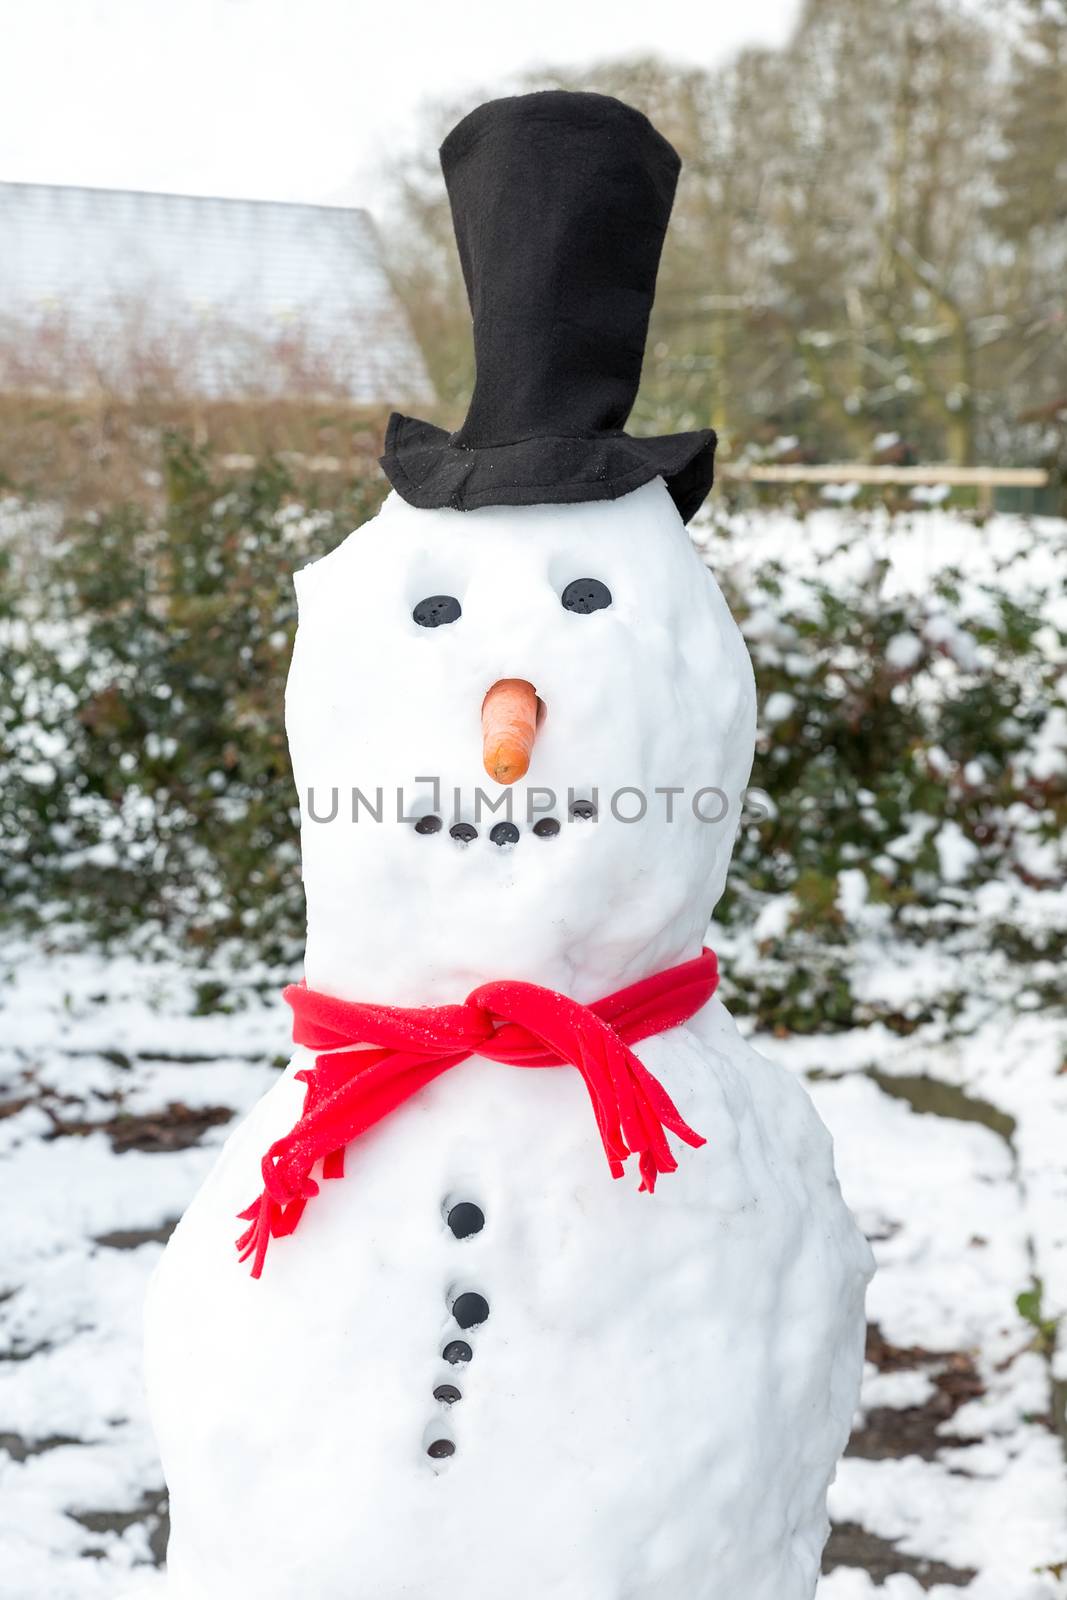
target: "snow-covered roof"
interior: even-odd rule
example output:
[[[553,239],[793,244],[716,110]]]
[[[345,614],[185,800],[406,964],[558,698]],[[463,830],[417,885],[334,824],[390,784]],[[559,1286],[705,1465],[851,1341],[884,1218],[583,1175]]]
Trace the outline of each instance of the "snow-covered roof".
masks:
[[[70,387],[72,368],[92,368],[99,380],[128,382],[131,369],[163,363],[185,389],[215,398],[246,393],[324,393],[370,404],[432,399],[429,379],[413,335],[387,278],[375,229],[368,213],[349,208],[21,183],[0,184],[0,385],[34,360],[51,370],[30,374],[48,386]]]

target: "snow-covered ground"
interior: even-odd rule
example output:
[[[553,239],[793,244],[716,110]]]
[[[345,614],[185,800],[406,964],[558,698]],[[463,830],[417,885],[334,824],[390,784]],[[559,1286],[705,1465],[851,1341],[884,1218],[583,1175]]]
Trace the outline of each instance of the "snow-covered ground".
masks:
[[[871,1336],[864,1408],[831,1498],[835,1525],[820,1600],[856,1600],[881,1583],[890,1599],[964,1591],[975,1600],[1052,1600],[1067,1593],[1067,1471],[1053,1412],[1049,1341],[1015,1306],[1036,1273],[1045,1279],[1046,1312],[1067,1290],[1067,1218],[1062,1153],[1067,1146],[1067,1084],[1056,1030],[1046,1021],[997,1014],[961,1043],[867,1031],[759,1043],[806,1079],[834,1138],[845,1192],[874,1243],[880,1269],[870,1293]],[[140,1301],[168,1230],[203,1177],[229,1124],[264,1092],[287,1045],[287,1012],[252,986],[230,988],[238,1008],[199,1016],[195,975],[170,966],[9,946],[4,949],[0,1237],[0,1594],[13,1600],[78,1600],[120,1594],[131,1567],[157,1559],[164,1543],[162,1477],[145,1415],[139,1372]]]
[[[856,870],[841,877],[851,939],[851,986],[877,1016],[887,1003],[930,999],[929,1019],[909,1032],[881,1024],[754,1041],[804,1079],[833,1134],[844,1192],[873,1242],[880,1267],[869,1296],[871,1330],[862,1409],[830,1500],[834,1524],[819,1599],[1064,1600],[1067,1595],[1067,1351],[1061,1329],[1067,1327],[1067,1059],[1063,1022],[1038,1006],[1008,954],[982,933],[984,921],[1053,928],[1067,920],[1065,893],[1041,879],[986,883],[974,897],[962,935],[921,943],[896,940]],[[268,974],[50,950],[9,936],[0,946],[0,1589],[1,1600],[81,1600],[122,1595],[132,1578],[163,1596],[156,1565],[166,1540],[164,1483],[143,1407],[139,1365],[140,1305],[148,1272],[230,1126],[264,1091],[288,1050],[288,1015]],[[942,511],[873,526],[850,548],[837,511],[807,520],[802,559],[846,583],[855,564],[884,556],[893,582],[924,593],[934,572],[958,563],[976,584],[1005,589],[1046,581],[1052,550],[1003,517],[981,530]],[[799,569],[796,522],[774,513],[734,527],[730,551],[707,532],[709,552],[743,570],[774,559]],[[762,958],[755,930],[719,939],[726,969],[751,971]],[[785,896],[761,910],[762,934],[787,927]],[[944,831],[945,871],[952,872],[953,835]],[[935,1001],[953,995],[951,1015]]]

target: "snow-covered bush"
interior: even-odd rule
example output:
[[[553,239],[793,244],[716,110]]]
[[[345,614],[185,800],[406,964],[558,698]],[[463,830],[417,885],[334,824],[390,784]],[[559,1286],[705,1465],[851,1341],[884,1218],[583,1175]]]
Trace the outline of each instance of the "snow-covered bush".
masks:
[[[754,783],[770,797],[769,815],[748,814],[716,932],[730,1004],[764,1025],[792,1031],[880,1019],[900,1031],[959,1010],[958,961],[939,964],[939,954],[967,952],[970,972],[1036,1006],[1056,993],[1065,952],[1064,827],[1067,822],[1067,604],[1063,579],[1067,524],[996,518],[981,527],[943,510],[896,517],[841,509],[798,518],[779,511],[706,519],[694,533],[741,621],[755,662],[762,715]],[[238,477],[218,475],[202,455],[179,445],[170,454],[163,514],[127,507],[63,527],[37,565],[31,604],[13,602],[11,574],[26,567],[0,531],[0,624],[5,644],[0,716],[6,752],[0,790],[0,883],[9,916],[33,917],[98,936],[143,937],[146,929],[193,951],[228,940],[275,961],[297,958],[302,932],[295,804],[282,723],[282,693],[295,617],[291,572],[365,519],[381,494],[377,482],[357,483],[327,510],[316,510],[273,462]],[[872,940],[916,958],[876,994],[865,988]]]
[[[733,1006],[787,1031],[879,1020],[908,1031],[934,1011],[950,1014],[963,999],[938,979],[938,953],[966,950],[998,967],[989,981],[1008,981],[1035,1006],[1062,995],[1067,936],[1067,602],[1064,583],[1067,524],[999,518],[981,528],[946,512],[897,517],[831,512],[800,520],[779,513],[727,518],[698,532],[709,562],[724,582],[750,645],[760,691],[761,725],[753,782],[770,795],[772,815],[742,828],[729,893],[719,915]],[[853,977],[862,944],[877,939],[916,951],[914,967],[876,1001],[857,993]]]
[[[302,921],[295,808],[283,726],[282,693],[296,615],[291,571],[332,546],[374,509],[379,490],[359,482],[324,511],[296,501],[288,474],[272,459],[243,475],[215,475],[206,457],[177,441],[168,452],[163,514],[129,506],[67,524],[37,568],[41,592],[32,615],[7,624],[9,661],[0,706],[7,753],[0,818],[2,884],[8,914],[79,925],[102,937],[158,933],[194,947],[230,938],[246,940],[270,958],[292,958]]]

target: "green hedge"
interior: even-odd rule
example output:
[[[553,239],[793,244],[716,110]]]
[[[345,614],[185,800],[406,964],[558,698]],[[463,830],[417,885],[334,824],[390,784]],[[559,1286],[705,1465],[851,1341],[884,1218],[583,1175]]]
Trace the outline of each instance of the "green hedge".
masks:
[[[316,509],[275,460],[239,477],[215,474],[208,459],[179,440],[167,450],[163,514],[123,507],[68,525],[44,561],[46,607],[27,636],[16,636],[1,712],[8,753],[2,801],[3,887],[9,917],[80,924],[104,941],[157,934],[200,949],[238,938],[270,961],[291,961],[298,950],[303,911],[298,869],[297,816],[283,728],[283,687],[296,619],[292,570],[329,549],[376,508],[382,494],[376,483],[346,485],[330,506]]]
[[[303,936],[295,803],[284,737],[281,696],[295,621],[292,569],[332,547],[378,505],[378,481],[337,485],[324,505],[272,460],[243,475],[223,475],[187,443],[170,442],[160,512],[122,507],[65,525],[39,548],[27,597],[26,548],[0,537],[0,623],[6,656],[0,705],[5,754],[0,812],[0,882],[7,920],[79,931],[79,936],[253,956],[274,964],[297,961]],[[754,779],[772,798],[773,815],[743,828],[730,888],[719,914],[731,1004],[767,1026],[793,1031],[879,1019],[906,1030],[925,1018],[930,1005],[870,1001],[854,985],[858,951],[878,936],[929,950],[995,946],[1022,986],[1051,994],[1065,941],[1054,920],[1019,911],[1018,896],[1042,896],[1062,885],[1066,787],[1055,738],[1067,715],[1058,590],[1051,580],[1008,592],[944,569],[930,595],[886,601],[885,566],[876,561],[847,582],[774,559],[753,574],[731,576],[744,534],[725,526],[711,534],[710,557],[750,638],[765,715]],[[996,916],[980,894],[990,882],[1009,886]]]
[[[843,565],[827,577],[805,547],[802,523],[789,554],[745,574],[743,591],[730,596],[749,640],[759,688],[762,723],[754,776],[774,802],[770,819],[742,830],[721,920],[730,952],[726,990],[734,1008],[788,1033],[878,1020],[907,1033],[936,1013],[958,1023],[984,980],[1038,1005],[1064,1001],[1067,789],[1067,613],[1062,602],[1066,528],[1020,526],[1002,573],[990,559],[965,563],[986,573],[977,579],[958,565],[941,564],[929,588],[890,583],[887,558]],[[911,984],[866,982],[867,995],[856,994],[855,972],[869,979],[880,948],[915,971]],[[745,530],[734,522],[708,555],[728,572]],[[873,547],[875,523],[845,518],[841,526],[840,551],[866,538]],[[973,528],[976,554],[987,532]],[[947,956],[940,982],[934,964]]]

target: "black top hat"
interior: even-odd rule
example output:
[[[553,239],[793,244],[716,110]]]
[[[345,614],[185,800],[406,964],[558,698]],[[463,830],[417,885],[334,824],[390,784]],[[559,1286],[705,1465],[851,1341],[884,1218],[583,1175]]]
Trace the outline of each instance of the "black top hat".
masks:
[[[472,112],[447,136],[440,153],[473,320],[477,377],[466,420],[456,434],[395,412],[390,419],[381,465],[402,499],[419,508],[558,503],[620,498],[658,475],[664,478],[684,521],[692,517],[712,484],[716,436],[711,429],[657,438],[630,437],[623,429],[637,393],[658,265],[680,168],[680,158],[644,115],[612,98],[596,94],[549,91],[491,101]]]

